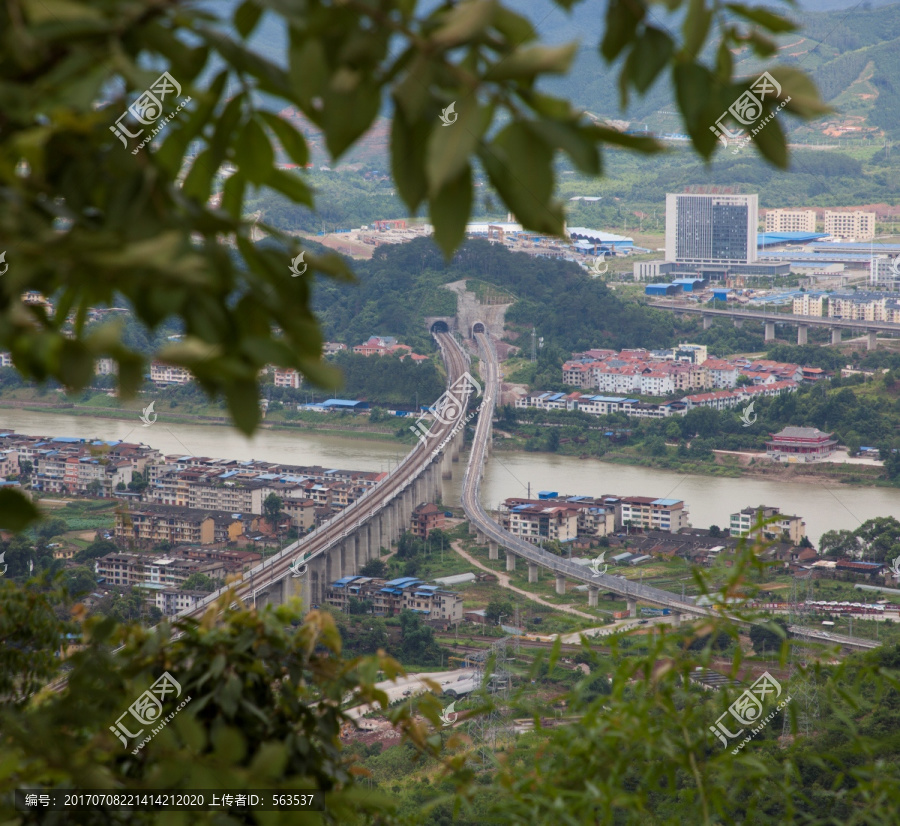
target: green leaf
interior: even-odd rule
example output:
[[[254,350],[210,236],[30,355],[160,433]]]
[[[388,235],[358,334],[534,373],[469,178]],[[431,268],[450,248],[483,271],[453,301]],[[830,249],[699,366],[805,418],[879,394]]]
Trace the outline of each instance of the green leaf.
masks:
[[[785,137],[776,116],[772,116],[752,138],[752,141],[763,156],[774,165],[781,169],[788,169],[788,152]],[[750,127],[748,132],[754,128]]]
[[[103,15],[99,9],[93,7],[89,4],[72,0],[23,0],[22,5],[27,21],[36,25],[48,23],[66,23],[104,20]]]
[[[381,97],[381,88],[372,78],[366,78],[362,72],[348,71],[334,74],[328,89],[323,96],[323,108],[320,125],[325,133],[328,148],[333,158],[337,158],[351,146],[371,125],[378,113]]]
[[[644,19],[647,10],[639,0],[610,0],[606,17],[606,31],[600,46],[601,55],[610,63],[633,41],[639,23]]]
[[[548,74],[564,74],[568,72],[578,49],[578,43],[571,43],[555,47],[541,46],[531,46],[517,50],[488,69],[484,76],[489,81],[532,79],[537,75]]]
[[[170,125],[164,142],[153,154],[155,163],[160,164],[173,177],[179,173],[188,145],[197,137],[210,121],[214,111],[226,87],[228,76],[227,71],[222,71],[216,77],[205,92],[193,96],[194,109],[187,118],[179,117]]]
[[[236,159],[241,170],[249,182],[259,184],[265,183],[272,173],[274,160],[274,153],[263,128],[254,118],[244,124],[236,143]]]
[[[233,17],[234,25],[242,38],[246,39],[248,36],[256,27],[262,14],[263,8],[254,0],[245,0],[236,10]]]
[[[312,193],[298,174],[288,170],[281,170],[273,167],[270,172],[265,184],[281,193],[296,203],[300,203],[312,208],[314,205]]]
[[[776,66],[769,69],[769,74],[783,87],[779,99],[792,98],[785,108],[790,112],[806,119],[833,112],[833,108],[823,102],[813,81],[803,72],[797,68],[782,66]]]
[[[682,26],[683,42],[682,49],[690,60],[695,60],[701,51],[706,40],[713,17],[713,10],[706,7],[705,0],[689,0],[688,11]]]
[[[675,82],[676,98],[684,119],[685,127],[697,151],[706,158],[712,154],[718,139],[710,130],[723,110],[715,111],[715,106],[709,104],[711,91],[720,89],[711,73],[706,67],[696,63],[677,63],[673,71],[673,78]]]
[[[723,83],[728,83],[731,79],[733,71],[733,57],[726,41],[721,41],[717,50],[716,61],[716,72],[718,76]]]
[[[252,434],[260,422],[259,393],[259,387],[255,381],[238,379],[224,386],[223,391],[235,425],[239,430],[248,435]]]
[[[212,150],[208,149],[200,153],[194,160],[182,186],[182,191],[186,196],[194,198],[201,203],[205,203],[209,199],[213,181],[219,165],[214,161]]]
[[[483,148],[479,155],[492,183],[508,207],[523,225],[535,231],[559,235],[563,233],[564,220],[563,211],[559,204],[552,201],[553,187],[553,174],[552,170],[553,148],[525,122],[518,121],[510,124],[500,132],[491,144]]]
[[[274,132],[284,150],[295,163],[304,168],[309,161],[309,155],[306,141],[302,134],[288,122],[273,113],[260,111],[259,116]]]
[[[752,7],[736,3],[725,3],[726,7],[742,18],[758,24],[767,30],[774,33],[782,33],[796,31],[798,27],[791,21],[762,7],[756,6]]]
[[[548,144],[567,153],[576,167],[585,174],[592,175],[599,175],[601,171],[599,151],[597,147],[598,135],[590,126],[582,127],[574,124],[542,119],[531,124],[532,130],[537,134]]]
[[[305,114],[318,123],[318,114],[312,108],[312,100],[324,92],[330,73],[324,45],[321,41],[314,37],[302,37],[292,28],[289,55],[289,75],[292,87],[296,90],[296,94]]]
[[[395,106],[391,127],[391,160],[392,174],[399,194],[411,213],[415,213],[426,195],[427,187],[425,168],[425,161],[429,138],[429,125],[424,121],[409,122],[401,106]],[[434,128],[443,128],[436,125],[440,123],[435,117]]]
[[[20,492],[5,487],[0,489],[0,528],[17,532],[24,530],[28,525],[40,519],[41,515],[32,502]]]
[[[665,147],[652,137],[629,135],[610,128],[594,124],[591,129],[599,138],[603,142],[640,152],[650,154],[664,151]]]
[[[467,163],[461,173],[454,179],[446,183],[435,196],[430,199],[430,214],[434,229],[434,239],[448,259],[464,238],[466,225],[471,211],[472,193],[471,168]]]
[[[522,44],[537,39],[537,33],[528,18],[513,11],[505,6],[499,5],[495,10],[492,25],[510,44]]]
[[[475,40],[490,25],[497,7],[496,0],[463,0],[443,17],[443,25],[434,32],[430,38],[431,42],[442,49],[451,48]]]
[[[238,220],[242,217],[244,193],[246,186],[246,179],[240,171],[238,171],[227,178],[224,185],[221,204],[221,208],[230,214],[234,219]]]
[[[429,139],[426,158],[426,172],[429,193],[433,195],[442,189],[447,182],[458,177],[464,168],[468,167],[468,160],[490,123],[493,111],[488,107],[480,107],[475,100],[470,98],[463,102],[458,112],[456,121],[450,125],[442,124],[433,129]]]
[[[626,61],[624,73],[639,92],[643,93],[647,91],[660,72],[667,66],[674,51],[674,44],[669,35],[659,29],[647,26],[631,51]]]

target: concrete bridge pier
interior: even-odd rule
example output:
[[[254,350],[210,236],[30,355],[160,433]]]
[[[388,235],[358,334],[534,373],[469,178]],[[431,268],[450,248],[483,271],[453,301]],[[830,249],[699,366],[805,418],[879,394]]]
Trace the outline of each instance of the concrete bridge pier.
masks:
[[[738,318],[734,318],[733,320],[734,326],[735,328],[740,329],[743,327],[744,319]]]
[[[347,537],[341,543],[339,547],[340,553],[339,559],[340,563],[340,577],[350,576],[354,573],[353,568],[354,561],[353,558],[353,537]]]
[[[841,344],[842,338],[842,330],[839,328],[832,328],[831,333],[831,341],[832,345],[836,345]]]
[[[797,342],[798,345],[806,345],[808,340],[808,326],[800,325],[799,327],[798,325]]]
[[[499,559],[499,547],[497,542],[490,540],[488,544],[489,552],[489,559],[494,560]]]
[[[307,577],[309,582],[310,589],[309,602],[305,604],[310,608],[314,605],[321,605],[324,601],[324,591],[325,569],[326,556],[323,554],[311,561]]]
[[[597,608],[598,604],[599,588],[593,586],[589,586],[588,591],[588,606]]]
[[[713,321],[713,317],[708,315],[703,315],[702,318],[703,329],[707,330],[711,328]]]
[[[671,624],[675,626],[680,625],[683,617],[682,612],[675,611],[670,614],[671,620]]]
[[[479,533],[477,527],[472,522],[468,522],[468,530],[470,535],[476,535]]]
[[[441,475],[443,479],[452,479],[452,460],[449,448],[444,450],[441,456]]]
[[[770,342],[775,340],[775,322],[765,322],[765,333],[764,342]]]
[[[529,562],[528,565],[528,583],[536,583],[538,580],[538,573],[539,569],[537,563]]]
[[[340,559],[341,557],[339,546],[333,546],[324,553],[325,560],[325,580],[323,583],[323,592],[321,596],[324,600],[324,589],[328,588],[330,584],[341,577]]]
[[[876,349],[877,345],[877,331],[867,331],[867,350],[872,350]]]
[[[487,544],[487,538],[485,534],[479,530],[477,533],[477,544],[482,545]]]
[[[375,558],[379,558],[381,553],[381,549],[384,545],[385,519],[384,515],[380,515],[375,517],[372,524],[373,529],[372,540],[372,545],[373,549],[371,556]]]
[[[506,551],[506,571],[514,571],[516,566],[516,558],[514,554],[510,551]]]
[[[637,601],[633,599],[626,599],[627,606],[628,616],[633,617],[637,616]]]
[[[557,574],[555,578],[555,590],[558,595],[565,595],[566,591],[566,580],[563,575]]]

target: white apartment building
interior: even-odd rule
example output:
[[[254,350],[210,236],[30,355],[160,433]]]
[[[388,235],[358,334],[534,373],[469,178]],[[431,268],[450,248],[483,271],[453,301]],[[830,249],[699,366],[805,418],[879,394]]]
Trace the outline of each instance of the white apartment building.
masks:
[[[503,527],[511,533],[533,544],[538,544],[545,540],[554,540],[563,542],[575,539],[578,533],[578,509],[553,504],[545,506],[528,504],[517,506],[502,514]]]
[[[821,317],[826,314],[828,302],[827,297],[822,295],[814,296],[807,293],[793,299],[793,306],[792,310],[793,314],[798,315]]]
[[[806,535],[806,526],[801,517],[781,513],[778,507],[761,505],[757,507],[748,507],[739,512],[730,515],[730,535],[735,536],[747,536],[751,534],[751,528],[758,522],[760,512],[764,522],[769,523],[763,526],[762,530],[753,532],[756,539],[778,539],[783,533],[787,533],[793,545],[799,545]]]
[[[738,368],[734,365],[726,361],[717,359],[708,359],[702,366],[708,371],[710,379],[710,386],[714,388],[725,389],[730,389],[735,387],[738,379]]]
[[[192,380],[192,374],[187,370],[181,367],[166,364],[155,361],[151,363],[150,374],[151,381],[159,385],[186,384]]]
[[[844,239],[853,239],[857,241],[869,240],[874,238],[876,213],[872,212],[854,211],[830,211],[826,210],[824,214],[824,230],[827,234]]]
[[[688,519],[689,515],[682,500],[670,499],[654,499],[650,497],[625,497],[621,500],[622,506],[622,523],[647,530],[651,530],[677,532],[683,528],[690,527]]]
[[[765,232],[803,232],[814,233],[816,229],[816,212],[812,209],[801,210],[797,209],[771,209],[766,211],[765,220]]]
[[[300,389],[302,385],[302,375],[295,369],[280,368],[276,367],[274,370],[274,387],[286,387],[294,389]]]

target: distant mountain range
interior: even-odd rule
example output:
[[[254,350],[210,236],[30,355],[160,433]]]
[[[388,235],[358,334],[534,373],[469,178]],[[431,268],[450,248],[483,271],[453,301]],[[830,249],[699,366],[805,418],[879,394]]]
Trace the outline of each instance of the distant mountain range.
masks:
[[[900,3],[884,4],[875,0],[856,5],[846,0],[802,0],[799,11],[778,9],[799,23],[800,32],[779,37],[778,62],[799,67],[811,75],[823,96],[838,112],[809,125],[786,118],[782,123],[793,143],[820,142],[842,137],[866,137],[878,143],[900,134]],[[607,67],[596,48],[604,27],[606,3],[588,0],[567,13],[547,0],[516,0],[512,7],[529,17],[544,42],[554,44],[576,40],[582,43],[572,72],[564,78],[546,79],[545,90],[571,99],[576,105],[601,118],[628,122],[631,128],[644,128],[659,134],[684,132],[673,104],[667,77],[661,78],[644,97],[632,96],[626,113],[620,111],[615,67]],[[251,41],[255,47],[268,56],[283,55],[286,36],[279,19],[265,14]],[[385,158],[387,132],[383,121],[343,160],[371,164]],[[746,49],[735,55],[737,74],[751,77],[760,70],[762,63]],[[678,19],[663,17],[659,5],[653,13],[657,25],[668,25],[677,35]],[[210,9],[234,8],[239,0],[210,0]],[[313,147],[316,163],[327,162],[321,145]]]

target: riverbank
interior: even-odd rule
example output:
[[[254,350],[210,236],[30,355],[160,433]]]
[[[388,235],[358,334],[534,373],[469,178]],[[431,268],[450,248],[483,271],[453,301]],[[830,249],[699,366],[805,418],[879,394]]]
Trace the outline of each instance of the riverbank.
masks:
[[[403,445],[394,434],[397,428],[379,424],[357,423],[343,421],[339,423],[315,422],[307,420],[292,422],[270,418],[263,420],[259,429],[301,432],[325,432],[346,438],[372,440],[382,442],[386,441]],[[107,419],[134,423],[140,425],[140,405],[134,409],[103,407],[71,402],[0,399],[0,410],[7,409],[88,418]],[[154,423],[164,424],[186,424],[232,428],[233,424],[227,416],[220,416],[191,413],[176,413],[154,409],[157,417]],[[349,415],[339,414],[309,414],[323,417]]]
[[[714,450],[712,458],[699,460],[675,455],[672,449],[666,457],[651,456],[626,446],[609,450],[600,456],[559,451],[555,452],[527,450],[517,438],[500,439],[496,444],[497,452],[551,456],[564,456],[574,459],[599,459],[610,464],[640,467],[715,478],[755,478],[796,483],[808,482],[818,484],[827,481],[843,485],[897,489],[900,485],[885,478],[881,465],[858,460],[840,463],[787,464],[773,462],[760,453]],[[276,414],[262,421],[261,431],[293,432],[308,435],[321,433],[342,438],[388,444],[406,453],[414,446],[412,440],[397,438],[396,432],[409,426],[408,419],[391,420],[370,424],[368,418],[350,413],[305,413],[302,421],[279,420]],[[73,401],[0,398],[0,410],[4,409],[131,422],[140,427],[140,402],[135,402],[135,409],[78,403]],[[228,416],[193,413],[178,413],[161,406],[156,411],[158,425],[184,424],[228,428],[233,427]]]

